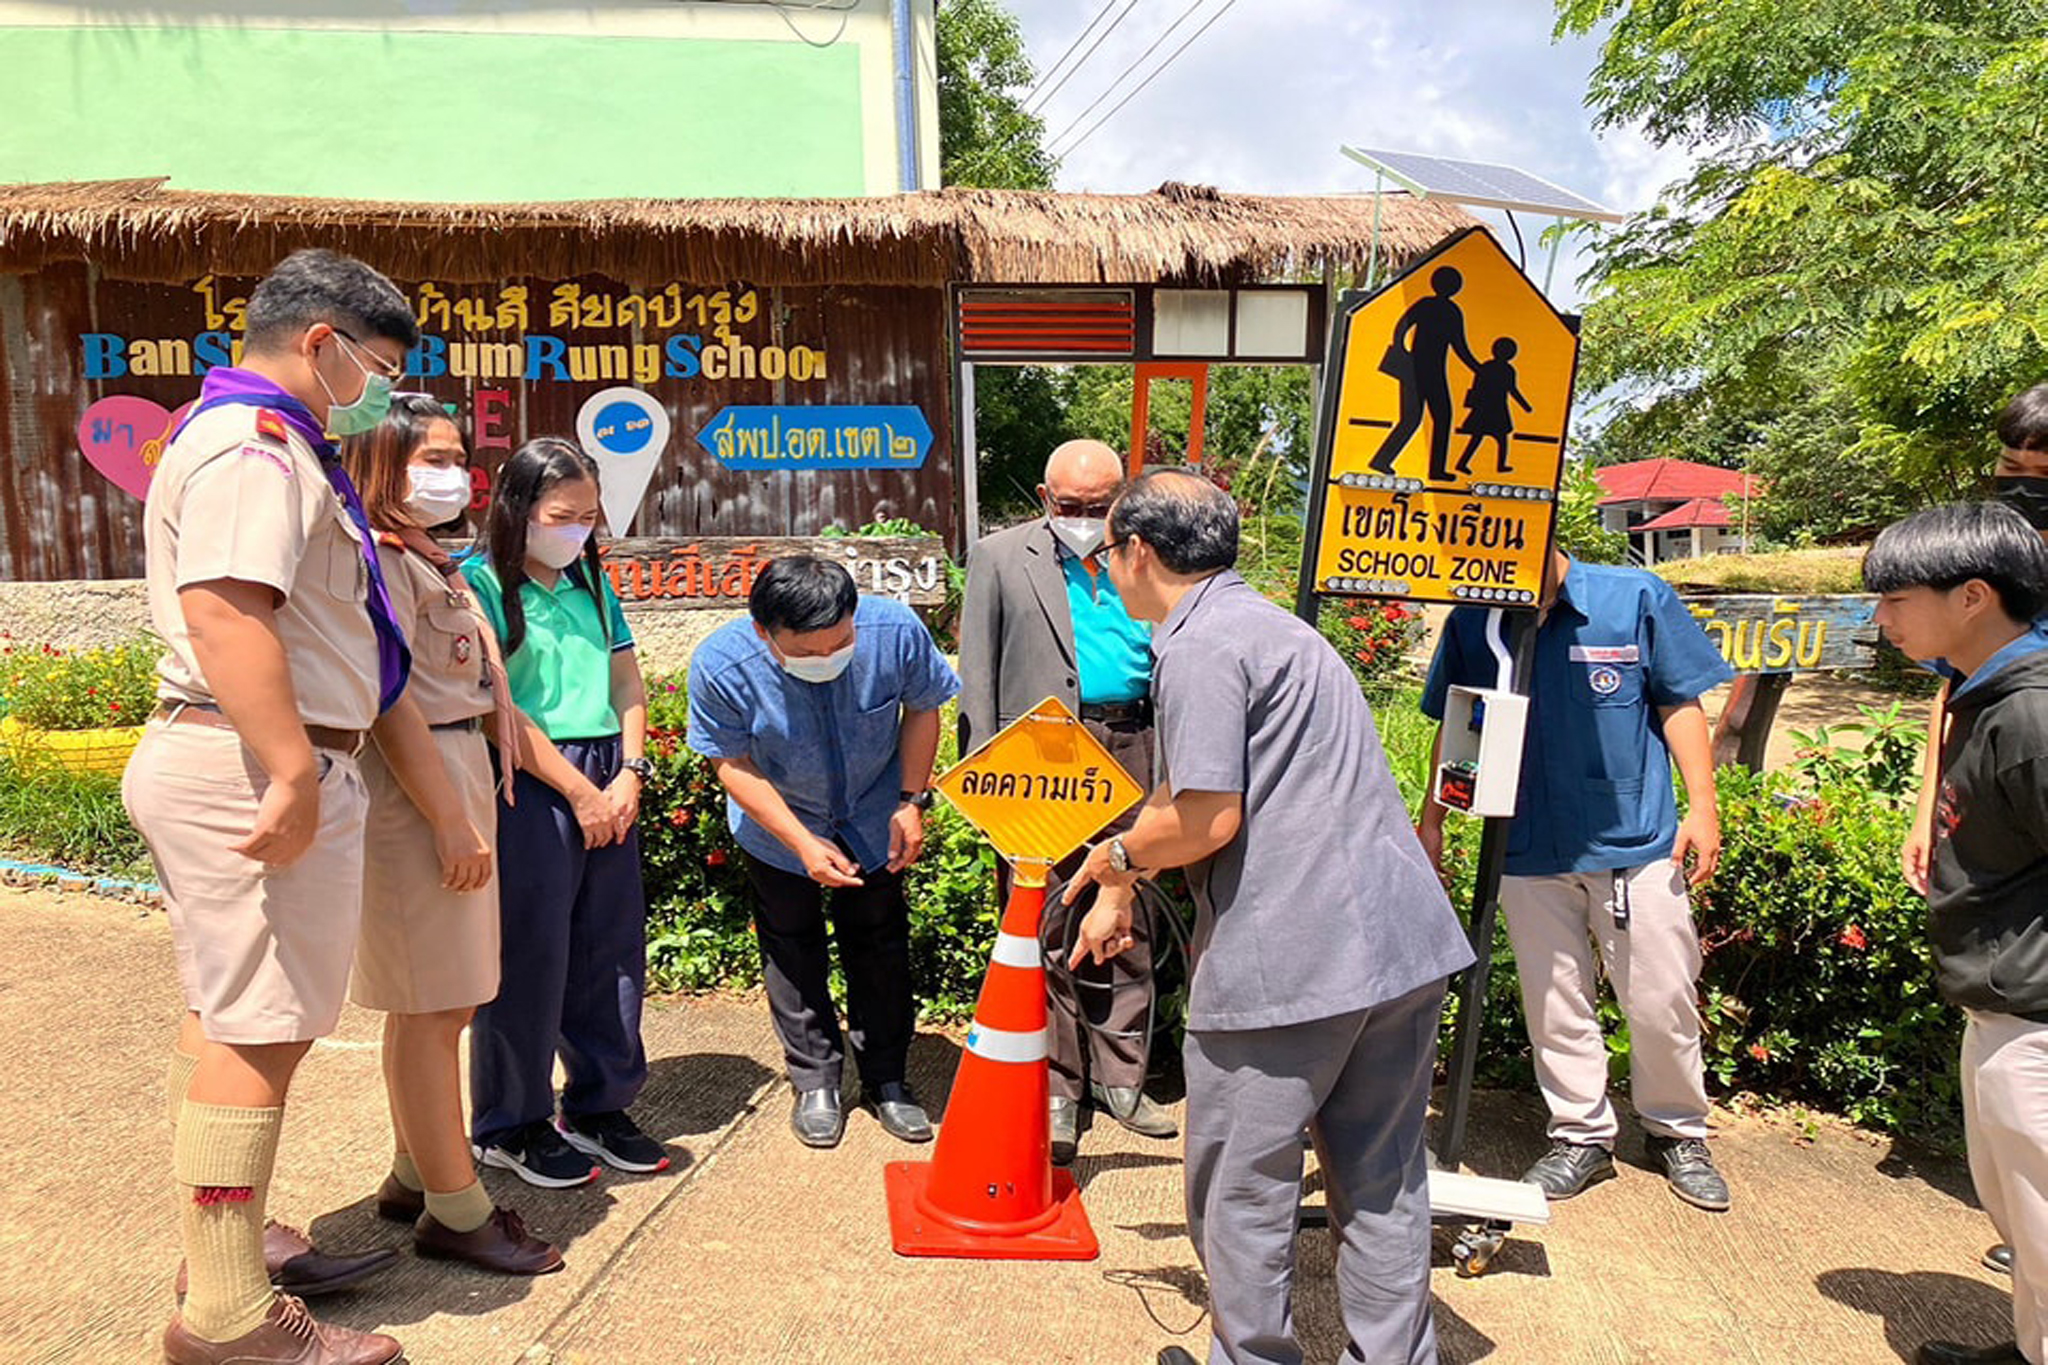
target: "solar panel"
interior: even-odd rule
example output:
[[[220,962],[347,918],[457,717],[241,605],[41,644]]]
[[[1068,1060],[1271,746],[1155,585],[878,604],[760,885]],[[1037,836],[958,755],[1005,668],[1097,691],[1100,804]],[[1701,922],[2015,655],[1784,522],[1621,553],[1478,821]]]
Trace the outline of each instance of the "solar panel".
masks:
[[[1627,217],[1535,176],[1509,166],[1428,156],[1422,154],[1362,149],[1346,146],[1341,149],[1350,158],[1373,169],[1422,198],[1434,198],[1472,206],[1531,212],[1567,218],[1620,222]]]

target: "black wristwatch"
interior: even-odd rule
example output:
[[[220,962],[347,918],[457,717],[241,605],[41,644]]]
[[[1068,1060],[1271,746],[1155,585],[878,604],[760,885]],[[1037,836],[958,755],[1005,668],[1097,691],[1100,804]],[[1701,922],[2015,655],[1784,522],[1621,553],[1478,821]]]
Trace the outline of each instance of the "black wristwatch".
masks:
[[[934,803],[935,793],[930,787],[920,791],[899,790],[899,803],[910,805],[922,812],[930,809]]]
[[[622,771],[630,771],[636,773],[645,784],[651,783],[654,775],[654,766],[651,761],[645,757],[623,759],[620,765]]]

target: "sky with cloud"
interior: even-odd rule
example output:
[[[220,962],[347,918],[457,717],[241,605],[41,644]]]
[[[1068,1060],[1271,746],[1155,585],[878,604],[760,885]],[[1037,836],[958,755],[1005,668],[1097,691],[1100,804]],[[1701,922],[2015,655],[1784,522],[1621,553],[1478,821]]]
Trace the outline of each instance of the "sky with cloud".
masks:
[[[1511,164],[1620,211],[1644,210],[1688,165],[1683,152],[1655,147],[1631,130],[1597,132],[1582,99],[1598,45],[1588,38],[1552,42],[1553,12],[1546,0],[1435,0],[1427,5],[1368,0],[1212,0],[1206,0],[1143,61],[1140,54],[1187,10],[1191,0],[1137,0],[1096,49],[1040,107],[1054,149],[1068,148],[1057,175],[1061,190],[1142,191],[1174,179],[1248,193],[1335,193],[1371,190],[1372,172],[1340,155],[1340,143]],[[1045,73],[1104,6],[1102,0],[1004,0],[1020,22],[1035,67]],[[1139,93],[1083,141],[1080,135],[1184,40],[1219,13],[1213,24]],[[1577,304],[1575,252],[1560,259],[1554,289],[1561,307]],[[1133,61],[1141,64],[1107,99],[1098,99]],[[1530,274],[1543,279],[1532,234]],[[1113,0],[1110,19],[1125,11],[1125,0]],[[1529,235],[1544,223],[1523,217]]]

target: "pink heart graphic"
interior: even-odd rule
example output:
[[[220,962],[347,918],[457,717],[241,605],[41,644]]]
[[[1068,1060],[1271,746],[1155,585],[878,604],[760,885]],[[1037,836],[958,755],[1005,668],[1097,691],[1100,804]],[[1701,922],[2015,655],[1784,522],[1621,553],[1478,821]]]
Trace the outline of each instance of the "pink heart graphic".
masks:
[[[164,445],[192,405],[189,401],[171,413],[152,400],[132,395],[113,395],[94,402],[86,411],[76,428],[81,450],[93,467],[111,482],[139,499],[144,499]]]

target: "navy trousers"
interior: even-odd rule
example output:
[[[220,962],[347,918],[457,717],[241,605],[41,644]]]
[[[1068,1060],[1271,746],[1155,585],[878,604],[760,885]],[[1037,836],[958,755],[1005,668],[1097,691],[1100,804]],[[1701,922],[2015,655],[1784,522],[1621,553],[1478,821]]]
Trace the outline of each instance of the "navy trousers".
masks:
[[[516,774],[515,805],[499,803],[497,844],[502,927],[501,982],[497,999],[477,1011],[471,1029],[472,1136],[478,1145],[489,1145],[513,1130],[554,1115],[553,1068],[558,1051],[568,1076],[559,1107],[566,1117],[624,1110],[636,1099],[647,1078],[647,1064],[640,1031],[645,975],[645,905],[637,827],[623,843],[588,849],[567,799],[526,772]],[[559,743],[563,755],[601,788],[617,776],[621,741],[613,738]]]

